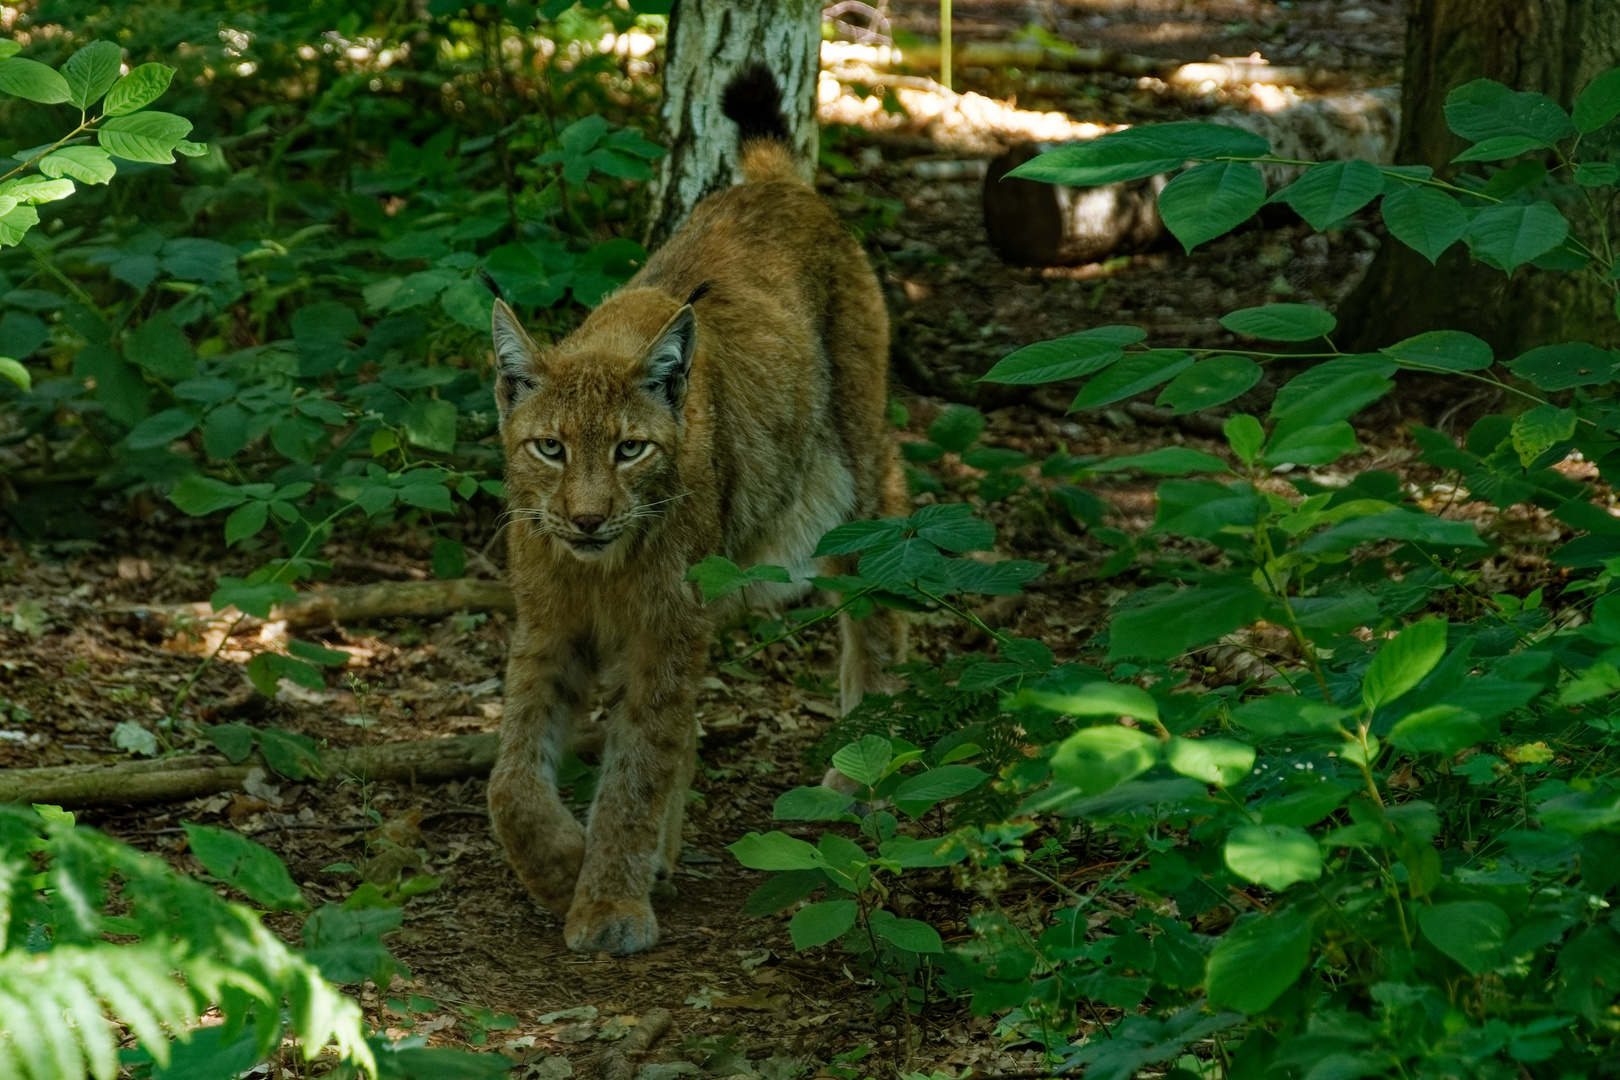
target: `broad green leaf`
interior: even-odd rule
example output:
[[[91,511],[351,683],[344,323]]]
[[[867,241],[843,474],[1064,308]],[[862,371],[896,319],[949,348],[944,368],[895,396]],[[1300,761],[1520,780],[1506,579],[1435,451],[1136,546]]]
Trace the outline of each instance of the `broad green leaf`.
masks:
[[[1474,548],[1487,546],[1469,522],[1441,519],[1429,514],[1399,510],[1344,521],[1308,539],[1300,547],[1307,554],[1347,551],[1360,544],[1373,541],[1400,540],[1420,542],[1443,547]]]
[[[1262,377],[1263,372],[1260,366],[1245,356],[1225,355],[1204,360],[1182,371],[1159,394],[1156,403],[1170,408],[1173,414],[1179,415],[1224,404],[1251,389]]]
[[[1574,411],[1547,403],[1519,415],[1514,420],[1511,431],[1512,444],[1523,465],[1527,467],[1550,448],[1574,435],[1577,424],[1577,415]]]
[[[103,106],[104,116],[115,117],[132,113],[150,104],[164,93],[176,70],[160,63],[147,63],[136,66],[108,90]]]
[[[1238,413],[1227,419],[1223,425],[1223,431],[1233,451],[1245,464],[1252,465],[1264,444],[1265,432],[1259,421],[1253,415]]]
[[[807,786],[790,789],[778,796],[773,806],[772,820],[832,821],[841,820],[849,811],[855,801],[854,797],[823,786]]]
[[[1233,721],[1260,738],[1267,739],[1290,735],[1324,734],[1342,732],[1340,721],[1349,715],[1348,710],[1288,694],[1273,694],[1246,703],[1233,710]]]
[[[1424,936],[1442,952],[1475,976],[1483,974],[1503,962],[1502,949],[1512,927],[1507,913],[1495,904],[1482,901],[1458,901],[1419,908],[1417,919]]]
[[[1224,234],[1251,217],[1265,201],[1265,180],[1253,165],[1243,162],[1211,162],[1196,166],[1177,176],[1160,192],[1158,204],[1161,220],[1189,253],[1200,244]]]
[[[1557,208],[1548,202],[1539,201],[1526,204],[1508,203],[1484,208],[1472,219],[1464,235],[1472,251],[1481,258],[1505,270],[1510,271],[1560,246],[1568,236],[1569,224]]]
[[[1402,366],[1418,370],[1439,371],[1472,371],[1486,369],[1494,362],[1494,354],[1489,344],[1469,333],[1453,330],[1442,330],[1423,333],[1380,350]]]
[[[27,58],[14,56],[0,61],[0,93],[43,104],[53,104],[69,101],[72,95],[68,81],[58,72],[46,65]]]
[[[1318,426],[1286,429],[1281,424],[1264,449],[1262,457],[1266,465],[1275,466],[1284,464],[1325,465],[1358,451],[1360,446],[1355,437],[1354,430],[1347,421],[1339,420]]]
[[[21,45],[13,39],[5,38],[0,38],[0,60],[8,58],[17,54],[21,50]]]
[[[315,664],[331,667],[345,666],[352,658],[349,653],[338,649],[331,649],[316,643],[296,639],[288,642],[288,652],[296,657]]]
[[[1027,691],[1019,696],[1019,700],[1056,712],[1072,716],[1126,716],[1151,721],[1159,720],[1158,707],[1151,695],[1139,687],[1117,683],[1098,681],[1084,685],[1071,692]]]
[[[1240,782],[1253,767],[1256,755],[1253,747],[1239,741],[1217,738],[1202,738],[1196,739],[1176,738],[1171,740],[1167,753],[1167,763],[1178,773],[1207,783],[1228,787]]]
[[[28,369],[20,362],[10,357],[0,356],[0,376],[10,381],[24,391],[28,391],[32,384],[31,375]]]
[[[426,449],[442,453],[449,453],[455,450],[457,410],[455,403],[444,399],[425,398],[411,403],[403,418],[403,425],[408,441]]]
[[[114,727],[110,741],[116,748],[144,756],[153,757],[159,753],[159,746],[156,736],[148,729],[136,721],[123,720]]]
[[[1085,331],[1023,347],[1006,356],[981,377],[980,381],[1014,385],[1032,385],[1081,378],[1102,370],[1122,358],[1124,346],[1141,341],[1146,335],[1140,328],[1116,326]]]
[[[242,540],[258,535],[267,522],[269,511],[269,503],[264,501],[252,501],[240,506],[227,517],[224,529],[225,543],[230,546]]]
[[[1185,122],[1128,128],[1085,143],[1059,148],[1038,156],[1010,171],[1009,176],[1076,187],[1088,187],[1143,178],[1178,168],[1188,161],[1220,157],[1254,158],[1270,153],[1270,144],[1264,138],[1236,128],[1197,122]]]
[[[143,112],[109,118],[98,130],[100,146],[113,156],[136,161],[155,163],[173,163],[173,148],[193,129],[191,121],[173,114],[161,112]]]
[[[1264,824],[1290,826],[1303,828],[1315,825],[1343,804],[1355,790],[1351,785],[1337,781],[1323,781],[1289,792],[1258,807]]]
[[[941,414],[928,428],[928,437],[947,451],[961,453],[977,441],[985,426],[983,414],[971,406],[953,403],[947,406]]]
[[[0,247],[10,246],[18,244],[29,229],[38,224],[39,218],[37,208],[27,205],[16,205],[11,209],[0,215]]]
[[[1584,134],[1593,132],[1609,124],[1620,112],[1620,68],[1614,68],[1596,76],[1586,87],[1576,99],[1573,110],[1573,122],[1578,131]]]
[[[1115,363],[1104,372],[1090,379],[1073,400],[1068,411],[1099,407],[1132,397],[1164,382],[1192,365],[1193,358],[1185,353],[1162,350],[1133,354]]]
[[[1457,163],[1477,161],[1500,161],[1545,147],[1540,139],[1528,136],[1510,135],[1502,135],[1488,138],[1454,156],[1452,161]]]
[[[889,739],[874,734],[865,736],[857,742],[844,746],[833,755],[831,764],[846,776],[860,784],[869,786],[874,785],[883,778],[886,769],[893,756],[893,749]]]
[[[289,585],[279,582],[250,583],[246,580],[222,575],[210,600],[211,609],[217,613],[233,606],[246,613],[262,619],[269,619],[273,605],[295,599],[297,594]]]
[[[1110,626],[1109,661],[1130,657],[1157,660],[1173,659],[1196,647],[1211,643],[1224,634],[1253,623],[1272,609],[1272,601],[1249,581],[1229,581],[1179,590],[1160,602],[1119,612]]]
[[[1617,362],[1612,352],[1584,342],[1569,342],[1534,348],[1507,364],[1514,374],[1543,390],[1562,390],[1580,386],[1607,383],[1615,378]]]
[[[1082,796],[1099,795],[1151,768],[1159,758],[1159,741],[1144,732],[1118,725],[1108,725],[1081,729],[1060,744],[1052,759],[1053,775],[1059,782],[1074,786]]]
[[[819,557],[831,555],[850,554],[888,545],[900,539],[904,534],[906,523],[902,518],[886,518],[879,520],[863,520],[851,522],[836,527],[822,536],[813,555]]]
[[[907,778],[895,789],[892,798],[896,807],[913,817],[920,816],[942,801],[958,797],[980,786],[989,775],[976,767],[958,764],[952,764],[937,767]]]
[[[1220,318],[1220,325],[1236,333],[1264,340],[1277,341],[1306,341],[1329,334],[1338,326],[1335,317],[1324,309],[1309,305],[1293,303],[1276,303],[1233,311]]]
[[[1612,187],[1620,182],[1620,167],[1608,162],[1582,162],[1575,167],[1574,177],[1577,183],[1584,187]]]
[[[41,171],[46,177],[59,177],[66,176],[87,184],[106,184],[116,175],[116,167],[105,149],[94,146],[83,145],[65,147],[42,158],[38,164]]]
[[[309,664],[278,653],[262,652],[253,657],[247,668],[248,678],[265,697],[273,697],[278,692],[280,680],[287,679],[308,689],[324,690],[324,679],[319,671]],[[295,779],[303,778],[303,770],[295,765],[290,771],[278,764],[278,752],[284,745],[267,735],[261,735],[261,749],[272,768]]]
[[[1093,467],[1100,471],[1117,471],[1134,470],[1160,475],[1186,475],[1194,473],[1227,473],[1231,471],[1225,462],[1211,455],[1185,447],[1167,446],[1146,453],[1110,459],[1095,463]]]
[[[1448,624],[1443,618],[1428,618],[1410,625],[1380,648],[1363,679],[1362,699],[1366,708],[1375,709],[1396,699],[1417,685],[1439,661],[1445,652]]]
[[[1231,830],[1225,845],[1224,856],[1227,867],[1243,878],[1279,892],[1300,881],[1313,881],[1321,876],[1323,867],[1319,846],[1315,838],[1300,828],[1281,825],[1245,825]]]
[[[1388,741],[1400,749],[1413,753],[1431,752],[1449,756],[1485,740],[1488,733],[1476,714],[1468,710],[1447,704],[1438,704],[1414,712],[1401,719],[1389,732]]]
[[[280,858],[269,849],[233,831],[185,821],[184,828],[192,851],[210,874],[236,888],[258,903],[273,910],[303,909],[307,903]]]
[[[840,899],[810,904],[794,913],[789,925],[790,935],[796,949],[801,951],[825,944],[841,936],[854,926],[858,911],[858,906],[855,900]]]
[[[742,569],[728,559],[718,555],[710,555],[689,569],[685,580],[695,582],[699,585],[704,601],[708,603],[741,590],[749,584],[749,579]]]
[[[886,909],[878,908],[871,912],[869,919],[872,932],[896,946],[913,953],[943,953],[943,944],[937,931],[923,921],[896,917]]]
[[[257,732],[246,724],[234,722],[205,728],[201,731],[225,757],[234,764],[244,761],[252,752],[257,742]]]
[[[821,853],[811,844],[780,832],[763,833],[750,832],[741,839],[727,847],[740,864],[751,869],[776,871],[820,869],[825,863]]]
[[[1223,483],[1201,480],[1168,480],[1158,485],[1158,509],[1152,531],[1210,539],[1229,529],[1254,527],[1260,510],[1260,502],[1253,488],[1245,482]]]
[[[774,875],[752,891],[744,901],[743,910],[745,914],[756,917],[770,915],[789,907],[808,896],[817,888],[827,884],[827,878],[820,869],[784,872]]]
[[[1382,212],[1386,227],[1392,236],[1434,263],[1442,253],[1463,236],[1469,222],[1468,216],[1456,199],[1447,193],[1426,185],[1401,185],[1384,196]]]
[[[1013,595],[1021,592],[1024,586],[1046,570],[1045,564],[1026,560],[1006,560],[992,564],[983,563],[973,559],[952,559],[944,563],[946,578],[951,591],[992,595]]]
[[[916,530],[918,536],[932,544],[949,551],[958,552],[990,549],[994,543],[995,529],[989,522],[973,516],[971,506],[965,503],[943,503],[921,508],[908,519],[909,525]]]
[[[1472,142],[1503,136],[1526,136],[1548,147],[1577,133],[1577,128],[1567,113],[1551,98],[1539,93],[1515,91],[1500,83],[1487,79],[1478,79],[1458,87],[1447,96],[1444,111],[1447,124],[1453,132]]]
[[[1385,184],[1383,174],[1376,165],[1360,160],[1322,162],[1309,168],[1296,180],[1270,197],[1269,203],[1285,203],[1291,207],[1315,229],[1324,231],[1365,206],[1381,193]]]
[[[1207,961],[1206,988],[1210,1008],[1233,1009],[1248,1014],[1260,1013],[1271,1005],[1303,972],[1310,958],[1312,931],[1310,919],[1297,908],[1241,920],[1218,939]]]
[[[84,111],[102,97],[119,77],[123,51],[115,42],[102,40],[89,43],[69,57],[61,69],[70,89],[69,102]]]
[[[37,205],[60,200],[72,194],[75,189],[71,180],[36,177],[25,177],[11,180],[0,186],[0,192],[19,203]]]
[[[199,417],[185,409],[173,408],[155,414],[138,423],[126,436],[127,445],[133,450],[145,450],[164,446],[188,434],[198,425]]]

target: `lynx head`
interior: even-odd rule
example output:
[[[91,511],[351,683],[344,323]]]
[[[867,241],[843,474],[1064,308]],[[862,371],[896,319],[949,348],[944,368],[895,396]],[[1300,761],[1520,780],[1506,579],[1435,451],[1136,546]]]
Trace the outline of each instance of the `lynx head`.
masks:
[[[632,289],[616,295],[596,311],[576,333],[552,348],[542,349],[525,333],[510,306],[498,299],[494,305],[493,334],[499,372],[496,388],[506,460],[505,484],[511,513],[584,562],[622,557],[640,534],[654,528],[683,490],[676,461],[685,430],[683,410],[697,335],[692,302],[683,305],[657,289]]]

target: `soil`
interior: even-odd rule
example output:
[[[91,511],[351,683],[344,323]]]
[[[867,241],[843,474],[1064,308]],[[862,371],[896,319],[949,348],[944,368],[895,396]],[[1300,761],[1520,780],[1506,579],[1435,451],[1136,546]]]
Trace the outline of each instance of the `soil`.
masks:
[[[427,873],[442,883],[410,901],[392,947],[411,972],[386,988],[361,988],[368,1018],[396,1034],[426,1034],[434,1045],[482,1045],[507,1051],[534,1077],[595,1076],[611,1040],[656,1007],[672,1010],[675,1023],[644,1061],[697,1061],[712,1076],[744,1071],[782,1080],[870,1047],[858,1075],[922,1070],[1009,1074],[1040,1067],[1040,1053],[954,1002],[933,1002],[912,1022],[873,1013],[871,990],[834,947],[794,954],[785,915],[750,919],[740,906],[763,876],[741,869],[723,849],[747,831],[772,829],[771,803],[783,789],[820,780],[806,755],[832,718],[836,634],[813,629],[801,649],[772,648],[742,678],[714,672],[701,689],[702,767],[694,785],[677,899],[661,911],[658,947],[628,959],[568,953],[556,918],[535,906],[507,868],[488,827],[483,780],[427,785],[295,783],[267,776],[248,791],[137,811],[80,813],[81,820],[196,873],[179,823],[211,822],[242,830],[281,855],[313,904],[341,901],[358,883],[342,862],[383,883]],[[1294,220],[1270,217],[1188,256],[1171,247],[1088,266],[1043,271],[1005,266],[985,247],[977,180],[924,180],[913,163],[963,156],[916,133],[843,130],[833,146],[850,168],[824,172],[821,187],[865,237],[890,294],[896,325],[897,395],[911,415],[904,438],[918,438],[949,399],[976,401],[990,412],[984,442],[1031,453],[1120,454],[1174,442],[1213,452],[1219,448],[1194,426],[1143,426],[1125,409],[1067,417],[1062,393],[988,393],[972,380],[1013,347],[1108,322],[1137,322],[1156,344],[1214,346],[1232,341],[1216,320],[1225,311],[1282,297],[1336,303],[1368,262],[1381,232],[1370,219],[1321,236]],[[220,548],[217,525],[194,523],[164,504],[109,501],[96,545],[0,545],[0,765],[10,768],[117,759],[116,724],[160,719],[212,644],[205,636],[167,635],[120,610],[139,604],[205,600],[214,576],[248,571],[259,554]],[[473,613],[436,621],[401,619],[301,634],[351,653],[351,664],[321,692],[285,690],[269,701],[250,688],[242,665],[257,650],[278,644],[276,626],[235,638],[197,680],[189,707],[196,722],[281,726],[337,747],[498,730],[507,618]],[[956,40],[1009,40],[1030,20],[1065,41],[1190,61],[1257,52],[1274,63],[1337,66],[1389,80],[1399,56],[1403,17],[1399,5],[1167,0],[997,3],[956,0]],[[1089,578],[1105,549],[1038,499],[1017,495],[992,506],[1001,553],[1063,568],[1034,585],[1025,601],[987,605],[980,614],[1069,657],[1101,621],[1118,585]],[[1080,121],[1120,123],[1202,116],[1231,102],[1153,88],[1120,76],[1037,73],[1014,86],[1004,73],[965,71],[958,86]],[[347,536],[328,550],[334,585],[430,575],[430,541],[402,529]],[[919,876],[895,902],[921,910],[948,940],[964,940],[975,901],[942,874]],[[960,623],[923,617],[914,631],[917,653],[935,661],[985,644]],[[1110,525],[1140,533],[1154,512],[1149,482],[1098,488],[1119,509]],[[498,576],[503,556],[493,520],[463,523],[473,576]],[[1371,458],[1417,482],[1430,482],[1397,432],[1367,432]],[[888,6],[895,31],[934,36],[937,5],[899,1]],[[977,475],[949,456],[928,468],[954,499]],[[1015,872],[999,903],[1019,912],[1048,888]]]

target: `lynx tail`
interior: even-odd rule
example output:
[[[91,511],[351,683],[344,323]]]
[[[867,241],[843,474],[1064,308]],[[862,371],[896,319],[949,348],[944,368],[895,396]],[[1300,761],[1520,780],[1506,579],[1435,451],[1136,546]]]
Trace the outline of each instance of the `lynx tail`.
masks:
[[[791,131],[784,117],[781,90],[769,69],[760,63],[743,69],[727,86],[722,97],[722,111],[738,126],[741,168],[748,183],[760,183],[775,180],[804,182],[793,156]]]

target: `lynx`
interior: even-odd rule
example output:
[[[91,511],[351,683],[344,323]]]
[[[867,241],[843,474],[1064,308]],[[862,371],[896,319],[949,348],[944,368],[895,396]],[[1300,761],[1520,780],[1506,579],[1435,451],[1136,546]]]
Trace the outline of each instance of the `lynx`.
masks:
[[[685,795],[696,764],[695,686],[706,667],[715,618],[686,576],[691,565],[716,552],[742,565],[768,563],[790,567],[797,581],[854,570],[847,560],[812,560],[820,535],[851,519],[905,513],[905,487],[885,422],[889,324],[879,286],[862,252],[825,203],[801,180],[788,150],[779,92],[769,72],[756,66],[732,82],[723,110],[739,127],[744,183],[708,197],[638,274],[557,345],[541,348],[507,305],[496,300],[493,325],[509,513],[509,573],[519,612],[509,657],[500,751],[488,788],[493,824],[515,871],[539,904],[564,917],[564,940],[571,949],[625,954],[653,947],[658,933],[650,898],[670,892],[681,847]],[[903,658],[905,627],[894,612],[882,610],[860,621],[843,618],[839,697],[846,712],[869,690],[890,689],[884,670]],[[557,762],[599,690],[608,702],[598,791],[583,828],[558,796]],[[781,603],[810,589],[804,585],[751,587],[749,603]]]

